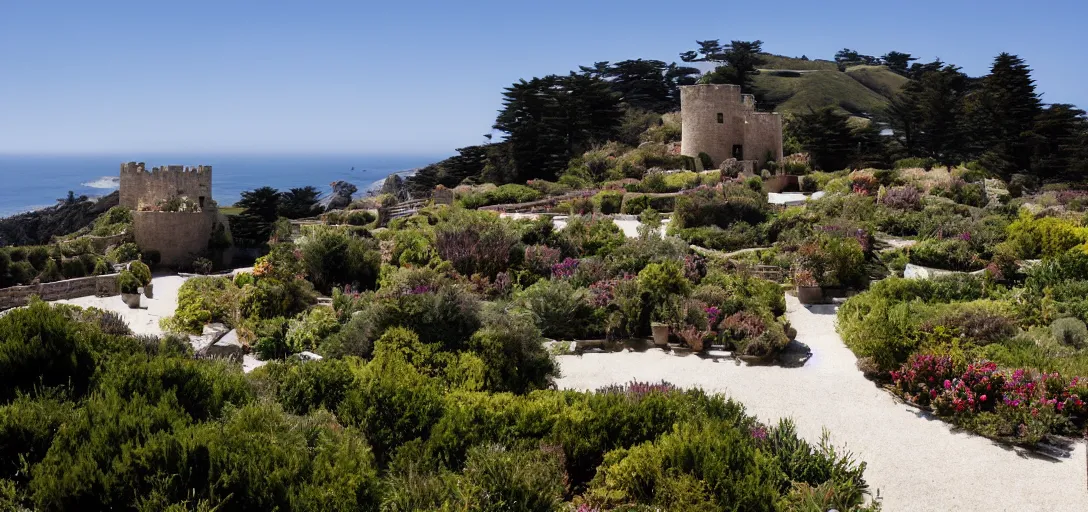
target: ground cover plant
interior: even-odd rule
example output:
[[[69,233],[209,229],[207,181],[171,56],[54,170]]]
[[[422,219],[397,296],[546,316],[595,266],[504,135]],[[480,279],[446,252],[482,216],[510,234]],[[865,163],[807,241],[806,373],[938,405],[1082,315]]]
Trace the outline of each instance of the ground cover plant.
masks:
[[[374,344],[371,356],[271,363],[247,376],[227,363],[192,359],[183,340],[106,333],[77,308],[36,303],[0,317],[0,452],[0,504],[4,509],[165,510],[407,510],[429,509],[518,510],[627,509],[645,507],[681,510],[738,506],[746,510],[801,510],[815,498],[822,509],[862,510],[868,493],[863,464],[826,443],[811,444],[798,437],[789,422],[766,426],[745,413],[742,405],[718,395],[676,389],[667,384],[632,383],[588,393],[539,390],[528,394],[487,391],[488,374],[499,367],[472,361],[444,362],[419,336],[405,328],[388,329]],[[480,343],[510,343],[493,338]]]

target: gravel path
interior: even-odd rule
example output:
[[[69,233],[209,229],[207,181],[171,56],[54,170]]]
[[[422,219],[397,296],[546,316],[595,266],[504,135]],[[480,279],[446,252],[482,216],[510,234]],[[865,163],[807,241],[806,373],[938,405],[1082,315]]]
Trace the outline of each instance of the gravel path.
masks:
[[[632,381],[668,381],[681,387],[699,387],[712,392],[721,392],[744,403],[751,414],[771,423],[783,417],[793,417],[801,435],[816,442],[824,428],[830,430],[832,443],[846,448],[868,464],[865,475],[870,486],[878,492],[886,511],[1088,511],[1088,477],[1084,442],[1077,442],[1071,458],[1058,462],[1035,457],[967,433],[951,431],[949,425],[902,404],[864,378],[856,368],[856,358],[836,334],[834,309],[830,306],[814,307],[812,311],[800,305],[796,298],[787,295],[790,322],[798,331],[798,341],[809,346],[813,357],[801,368],[735,366],[731,361],[716,362],[696,356],[677,356],[658,350],[558,357],[563,377],[557,380],[560,388],[585,390]]]
[[[83,307],[93,307],[118,313],[126,321],[133,332],[139,334],[163,335],[159,325],[159,319],[173,315],[177,307],[177,297],[179,288],[186,278],[175,275],[157,277],[152,278],[154,299],[141,296],[141,309],[132,309],[123,303],[119,295],[104,297],[89,296],[57,301],[62,304],[71,304]]]
[[[118,313],[126,322],[134,334],[147,334],[160,336],[164,333],[159,326],[160,319],[174,314],[177,307],[177,297],[180,286],[188,277],[170,275],[152,278],[154,298],[141,297],[141,309],[132,309],[123,303],[120,296],[101,297],[89,296],[57,301],[55,303],[71,304],[83,307],[93,307]],[[266,363],[247,353],[243,358],[243,371],[247,373]],[[249,268],[237,269],[233,272],[246,272]]]

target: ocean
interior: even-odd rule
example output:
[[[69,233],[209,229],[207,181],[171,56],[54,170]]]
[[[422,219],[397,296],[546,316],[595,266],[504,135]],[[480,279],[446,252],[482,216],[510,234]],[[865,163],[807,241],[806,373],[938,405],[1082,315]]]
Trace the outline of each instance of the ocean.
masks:
[[[230,205],[239,199],[242,191],[268,186],[282,190],[310,185],[317,187],[324,195],[331,191],[329,183],[340,180],[355,184],[362,193],[374,183],[393,173],[417,168],[440,160],[449,155],[387,155],[361,154],[305,155],[185,154],[117,155],[0,155],[0,217],[53,205],[70,191],[77,195],[98,196],[105,195],[117,189],[120,163],[130,161],[143,161],[148,169],[166,165],[211,165],[213,169],[213,198],[222,206]]]

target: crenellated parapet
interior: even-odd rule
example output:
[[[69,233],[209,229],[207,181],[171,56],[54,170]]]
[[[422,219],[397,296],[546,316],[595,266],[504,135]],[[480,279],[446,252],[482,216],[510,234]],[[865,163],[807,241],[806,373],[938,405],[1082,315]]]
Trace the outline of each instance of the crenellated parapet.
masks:
[[[204,204],[211,204],[212,192],[212,167],[200,165],[196,166],[170,165],[147,170],[144,163],[128,162],[120,165],[120,205],[137,210],[154,207],[163,202],[176,198],[184,197],[204,208]]]

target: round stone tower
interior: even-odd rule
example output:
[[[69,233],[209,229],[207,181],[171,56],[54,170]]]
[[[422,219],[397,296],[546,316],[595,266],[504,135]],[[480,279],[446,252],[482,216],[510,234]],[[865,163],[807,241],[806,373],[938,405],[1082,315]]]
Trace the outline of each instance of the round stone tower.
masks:
[[[681,86],[682,141],[681,146],[681,154],[695,158],[702,152],[709,155],[715,167],[728,158],[744,159],[745,113],[753,109],[742,95],[740,86],[719,84]]]

